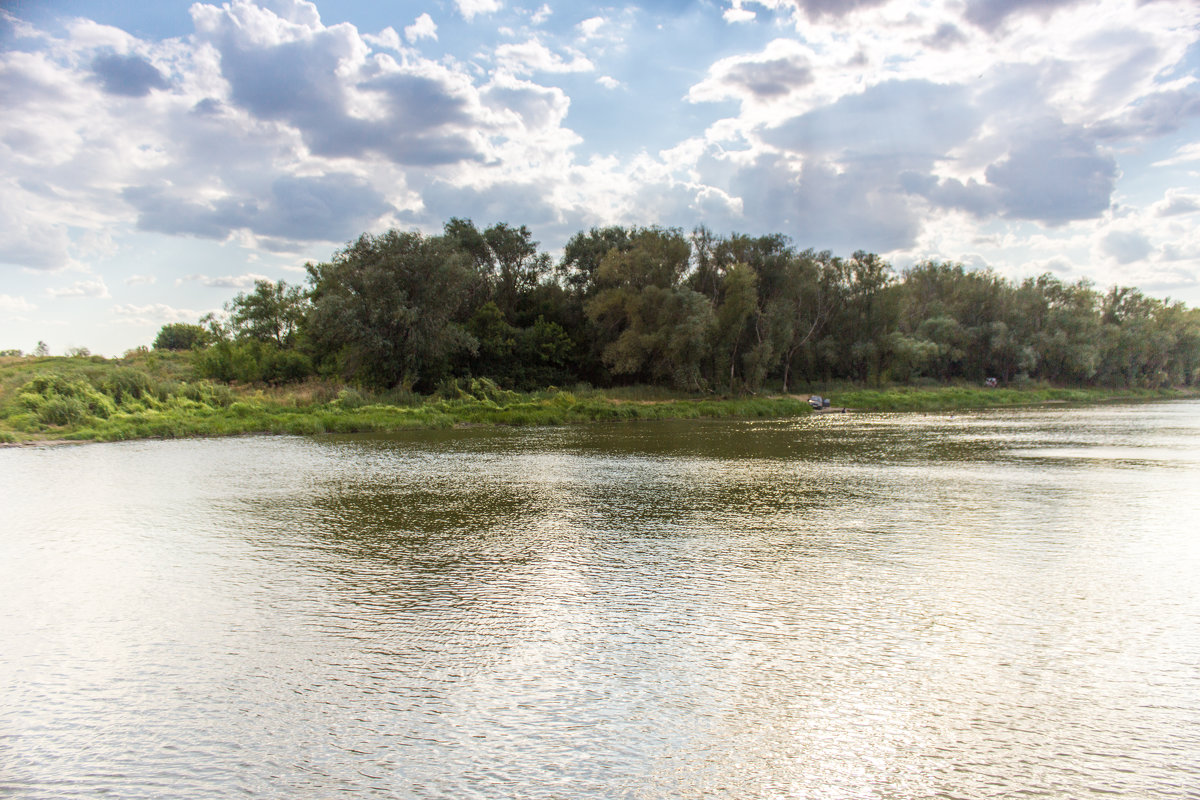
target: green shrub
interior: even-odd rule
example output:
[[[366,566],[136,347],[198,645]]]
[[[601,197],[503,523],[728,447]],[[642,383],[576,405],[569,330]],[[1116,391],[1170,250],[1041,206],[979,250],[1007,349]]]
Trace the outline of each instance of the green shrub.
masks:
[[[370,400],[359,390],[355,388],[350,387],[344,389],[339,392],[336,402],[341,408],[348,409],[357,409],[369,404]]]
[[[98,388],[113,399],[115,403],[119,405],[131,399],[138,400],[153,396],[152,383],[150,377],[143,372],[131,367],[117,367],[104,377]]]
[[[109,397],[99,392],[88,382],[76,379],[72,380],[60,375],[39,375],[23,386],[18,396],[19,401],[24,408],[35,413],[45,424],[56,425],[74,424],[89,416],[106,418],[116,411],[115,405]]]
[[[77,424],[85,420],[88,416],[86,405],[79,399],[74,397],[54,396],[45,399],[38,409],[38,417],[41,422],[47,425],[62,426]]]

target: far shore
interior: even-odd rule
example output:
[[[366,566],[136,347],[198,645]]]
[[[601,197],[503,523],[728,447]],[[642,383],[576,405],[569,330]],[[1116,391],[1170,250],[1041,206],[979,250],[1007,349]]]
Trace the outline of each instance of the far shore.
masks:
[[[823,388],[818,394],[831,400],[829,408],[813,409],[807,392],[767,395],[688,395],[644,387],[549,389],[524,393],[507,391],[486,380],[463,380],[450,392],[424,396],[396,392],[375,394],[345,385],[309,382],[287,386],[230,386],[206,381],[163,383],[156,393],[149,387],[106,394],[101,390],[114,384],[92,379],[100,390],[76,378],[32,396],[29,383],[6,391],[0,398],[0,447],[43,447],[77,443],[142,439],[197,438],[258,434],[388,433],[409,430],[488,426],[549,426],[641,420],[731,419],[793,419],[818,414],[905,412],[943,413],[992,408],[1144,401],[1200,397],[1198,389],[1116,389],[1033,386],[989,388],[963,385],[876,388],[845,386]]]

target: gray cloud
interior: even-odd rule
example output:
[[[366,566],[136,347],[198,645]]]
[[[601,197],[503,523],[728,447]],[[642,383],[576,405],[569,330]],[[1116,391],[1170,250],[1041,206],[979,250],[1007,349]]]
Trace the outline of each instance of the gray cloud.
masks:
[[[797,173],[776,156],[761,156],[751,165],[739,171],[731,183],[731,193],[742,198],[744,219],[752,221],[764,231],[780,231],[792,236],[798,245],[846,253],[860,248],[880,252],[906,248],[915,242],[920,229],[920,222],[910,199],[886,170],[881,172],[874,163],[853,164],[840,171],[827,163],[809,162]]]
[[[154,89],[166,89],[170,85],[159,70],[147,60],[137,55],[124,56],[113,54],[97,56],[92,63],[92,72],[99,80],[104,91],[109,94],[132,97],[144,96]]]
[[[1058,9],[1079,3],[1081,0],[969,0],[964,18],[991,33],[1001,27],[1010,15],[1024,13],[1038,13],[1044,16],[1048,16]]]
[[[1016,144],[1004,159],[988,166],[985,171],[986,184],[971,179],[964,183],[956,179],[937,180],[932,176],[913,171],[903,173],[899,182],[904,191],[927,198],[937,206],[962,210],[981,218],[995,215],[1056,225],[1075,220],[1096,218],[1109,208],[1117,176],[1116,162],[1111,156],[1100,151],[1095,142],[1081,129],[1060,124],[1046,126],[1042,132]]]
[[[966,42],[966,37],[959,28],[951,23],[942,23],[933,34],[923,38],[921,42],[925,47],[936,50],[944,51]]]
[[[354,34],[341,26],[312,31],[307,38],[270,45],[245,40],[243,30],[222,15],[203,31],[220,52],[222,73],[230,84],[232,102],[259,118],[284,121],[296,127],[313,153],[325,156],[360,156],[374,152],[400,164],[429,166],[482,158],[470,134],[477,125],[460,90],[443,79],[410,70],[366,77],[356,88],[374,95],[382,107],[382,115],[368,119],[350,113],[346,79],[336,73],[341,61],[355,53]]]
[[[1095,143],[1080,130],[1072,130],[1065,127],[1018,144],[1005,160],[988,167],[985,172],[988,184],[996,188],[999,204],[1006,216],[1055,224],[1097,217],[1109,207],[1117,176],[1117,166],[1112,156],[1100,152]]]
[[[900,184],[903,190],[912,194],[924,197],[939,207],[960,209],[980,218],[996,215],[1000,210],[998,193],[993,188],[979,183],[973,178],[964,183],[956,179],[947,179],[940,181],[933,175],[905,171],[900,177]]]
[[[795,57],[758,62],[750,61],[739,63],[728,70],[723,77],[724,81],[732,83],[747,90],[758,97],[767,98],[784,95],[793,89],[812,83],[814,79],[811,67],[805,58]]]
[[[420,189],[425,211],[413,221],[435,226],[454,216],[472,219],[479,223],[506,222],[514,224],[525,224],[544,235],[563,213],[550,200],[549,187],[543,183],[525,182],[512,182],[498,183],[485,188],[459,187],[436,179]]]
[[[1192,195],[1178,194],[1169,192],[1166,203],[1157,210],[1157,215],[1161,217],[1174,216],[1188,214],[1200,211],[1200,197]]]
[[[1101,246],[1105,253],[1111,256],[1120,264],[1127,264],[1142,260],[1152,252],[1153,248],[1148,238],[1143,234],[1131,231],[1112,231],[1103,238]]]
[[[1116,139],[1130,137],[1151,137],[1165,135],[1179,130],[1192,118],[1200,115],[1200,93],[1189,87],[1184,89],[1154,93],[1139,99],[1130,111],[1120,117],[1097,124],[1091,130],[1099,137],[1105,139]]]
[[[143,230],[221,239],[242,228],[265,236],[296,241],[346,241],[364,230],[372,220],[392,209],[385,199],[366,182],[352,175],[331,174],[318,177],[281,177],[272,184],[268,193],[261,197],[231,197],[206,205],[172,195],[156,187],[132,187],[123,191],[123,197],[139,211],[138,227]]]
[[[122,192],[123,198],[138,210],[138,229],[169,234],[181,234],[209,238],[222,239],[234,230],[249,226],[251,220],[258,212],[257,206],[251,201],[226,198],[207,205],[169,195],[161,189],[150,187],[129,187]]]
[[[811,20],[818,20],[826,16],[830,17],[839,18],[861,8],[875,7],[889,2],[889,0],[795,0],[796,5]]]
[[[923,164],[930,163],[972,135],[980,124],[980,117],[963,88],[913,80],[884,82],[856,95],[847,96],[830,105],[794,118],[762,135],[767,142],[798,153],[831,155],[843,158],[888,156],[899,164],[907,159]]]

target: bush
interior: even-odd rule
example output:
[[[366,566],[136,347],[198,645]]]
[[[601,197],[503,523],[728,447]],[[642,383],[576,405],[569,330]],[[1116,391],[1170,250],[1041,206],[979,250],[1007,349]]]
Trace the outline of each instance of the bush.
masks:
[[[295,350],[280,350],[275,344],[249,340],[240,342],[222,341],[196,354],[196,369],[202,376],[227,383],[234,381],[249,383],[265,382],[278,384],[301,381],[314,374],[313,363],[307,355]]]
[[[19,392],[20,403],[30,411],[34,412],[44,424],[59,425],[74,424],[90,416],[106,418],[116,411],[116,406],[110,398],[98,391],[85,381],[68,379],[60,375],[41,375],[28,382]]]
[[[37,413],[40,421],[47,425],[61,426],[78,424],[84,421],[88,416],[87,406],[79,399],[74,397],[53,396],[46,399],[40,406]]]
[[[129,400],[139,400],[153,395],[151,378],[143,372],[132,367],[118,367],[105,377],[99,387],[103,392],[111,397],[115,403],[119,405]]]

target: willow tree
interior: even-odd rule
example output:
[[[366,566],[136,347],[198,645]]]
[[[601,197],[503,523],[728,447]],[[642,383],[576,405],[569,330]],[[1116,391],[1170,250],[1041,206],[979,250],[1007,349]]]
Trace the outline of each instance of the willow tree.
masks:
[[[613,248],[606,253],[596,272],[594,294],[585,302],[585,310],[602,345],[602,358],[613,374],[645,380],[668,380],[678,388],[696,390],[704,388],[701,366],[711,344],[713,311],[706,297],[680,283],[689,264],[690,247],[679,231],[647,227],[633,232],[628,249]]]
[[[310,344],[323,367],[347,379],[382,388],[398,385],[429,387],[449,372],[453,358],[476,351],[477,343],[463,325],[470,310],[468,302],[481,278],[467,253],[448,237],[426,237],[418,233],[391,230],[379,236],[365,234],[334,255],[330,262],[307,266],[312,306],[307,328]]]

